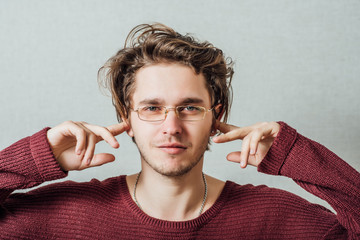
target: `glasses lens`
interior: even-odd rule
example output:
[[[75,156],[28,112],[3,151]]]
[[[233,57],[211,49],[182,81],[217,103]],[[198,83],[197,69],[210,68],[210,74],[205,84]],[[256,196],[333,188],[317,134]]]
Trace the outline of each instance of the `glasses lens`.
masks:
[[[190,121],[202,120],[204,117],[204,116],[206,109],[202,107],[198,106],[178,106],[177,109],[178,115],[181,120]]]
[[[198,106],[192,106],[188,105],[190,106],[180,106],[176,107],[176,110],[178,118],[185,121],[193,121],[202,120],[204,117],[206,113],[206,109],[204,107]],[[165,119],[166,115],[166,107],[160,106],[147,106],[140,108],[137,110],[139,118],[142,120],[147,121],[161,121]],[[168,112],[172,109],[175,110],[172,108],[168,108]]]
[[[165,117],[165,107],[159,106],[148,106],[140,108],[139,107],[138,112],[139,118],[146,121],[159,121],[164,119]]]

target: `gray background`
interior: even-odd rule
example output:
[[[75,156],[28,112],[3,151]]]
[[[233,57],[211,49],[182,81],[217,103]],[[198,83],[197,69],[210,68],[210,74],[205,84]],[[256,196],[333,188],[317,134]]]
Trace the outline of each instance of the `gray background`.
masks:
[[[25,1],[0,0],[0,130],[1,134],[0,149],[4,148],[22,137],[30,135],[46,126],[54,126],[66,120],[81,120],[105,126],[117,122],[110,98],[102,94],[97,85],[97,69],[121,47],[129,30],[139,23],[161,22],[174,28],[181,33],[194,33],[199,39],[210,41],[235,60],[234,99],[230,123],[241,126],[261,121],[283,120],[308,137],[320,142],[332,150],[359,171],[360,167],[359,115],[360,69],[360,1],[334,0],[306,1],[302,0],[222,1],[198,1],[194,0],[178,1],[157,0],[153,1],[93,1],[89,0],[63,1],[31,0]],[[206,154],[205,172],[223,180],[232,180],[240,183],[265,184],[291,191],[317,203],[327,204],[307,193],[289,179],[261,174],[251,167],[243,171],[237,164],[226,162],[225,157],[228,152],[240,149],[241,141],[212,146],[212,151]],[[103,179],[113,176],[138,172],[140,167],[137,149],[126,134],[118,137],[121,147],[115,151],[104,144],[99,144],[98,151],[112,151],[118,158],[114,163],[80,172],[70,172],[68,179],[86,181],[95,178]]]

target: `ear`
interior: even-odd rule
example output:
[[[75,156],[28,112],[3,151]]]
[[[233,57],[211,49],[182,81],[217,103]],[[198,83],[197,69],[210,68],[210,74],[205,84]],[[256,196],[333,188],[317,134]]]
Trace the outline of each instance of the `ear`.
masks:
[[[127,124],[129,127],[130,128],[126,130],[127,134],[132,138],[134,137],[133,131],[131,125],[130,120],[128,117],[127,119],[123,118],[122,117],[122,121],[127,123]]]
[[[217,130],[217,121],[220,121],[224,113],[224,109],[221,109],[222,104],[219,104],[215,106],[214,109],[216,113],[217,117],[215,120],[215,117],[212,125],[211,133],[211,137],[212,136],[216,135],[218,131]]]
[[[221,104],[217,104],[219,105],[215,106],[215,109],[214,107],[216,114],[217,112],[218,118],[217,116],[216,120],[220,121],[223,115],[225,110],[224,108],[222,109],[221,110],[222,105]]]

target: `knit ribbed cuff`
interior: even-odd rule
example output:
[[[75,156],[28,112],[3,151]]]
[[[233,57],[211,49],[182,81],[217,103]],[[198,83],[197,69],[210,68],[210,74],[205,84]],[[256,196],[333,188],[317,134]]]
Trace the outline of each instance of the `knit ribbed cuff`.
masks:
[[[297,137],[297,133],[295,129],[291,128],[290,126],[283,122],[278,122],[280,125],[280,130],[271,147],[259,166],[258,167],[258,171],[268,174],[275,175],[281,175],[280,171],[285,161],[287,156],[291,149]]]
[[[51,128],[44,128],[44,129],[36,133],[30,137],[30,146],[31,152],[39,173],[43,180],[44,181],[54,180],[56,179],[63,178],[67,176],[67,172],[63,171],[53,155],[52,151],[47,139],[47,131]]]

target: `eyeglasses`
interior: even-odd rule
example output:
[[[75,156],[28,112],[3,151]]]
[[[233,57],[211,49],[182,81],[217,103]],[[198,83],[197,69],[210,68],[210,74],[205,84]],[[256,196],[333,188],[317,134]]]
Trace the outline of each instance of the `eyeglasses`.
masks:
[[[209,109],[205,109],[207,108],[200,106],[196,106],[189,105],[185,106],[179,106],[171,108],[168,108],[164,106],[148,106],[140,107],[135,110],[131,109],[132,111],[137,112],[139,119],[140,119],[144,121],[153,122],[161,121],[165,120],[167,115],[171,110],[175,111],[176,115],[180,120],[187,121],[196,121],[203,120],[207,112],[208,112],[214,109],[213,108]]]

